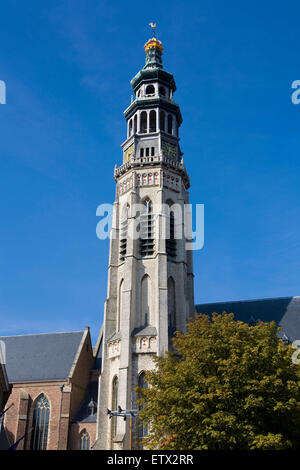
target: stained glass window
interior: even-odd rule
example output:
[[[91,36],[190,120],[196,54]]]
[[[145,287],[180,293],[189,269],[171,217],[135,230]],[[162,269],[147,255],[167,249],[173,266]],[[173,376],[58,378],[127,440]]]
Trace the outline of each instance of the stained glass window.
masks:
[[[30,448],[33,450],[46,450],[47,448],[48,429],[49,425],[50,407],[49,403],[45,395],[40,395],[35,404],[34,408],[32,426],[31,441]]]

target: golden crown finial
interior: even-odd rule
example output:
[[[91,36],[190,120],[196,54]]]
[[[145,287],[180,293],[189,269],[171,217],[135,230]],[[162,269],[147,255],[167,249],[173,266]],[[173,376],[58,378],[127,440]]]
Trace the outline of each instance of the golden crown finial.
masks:
[[[153,38],[148,40],[148,42],[144,45],[146,53],[149,49],[158,49],[162,52],[163,50],[161,40],[160,42],[157,38],[156,40],[155,32],[157,25],[156,23],[150,22],[149,25],[152,29],[153,33]]]

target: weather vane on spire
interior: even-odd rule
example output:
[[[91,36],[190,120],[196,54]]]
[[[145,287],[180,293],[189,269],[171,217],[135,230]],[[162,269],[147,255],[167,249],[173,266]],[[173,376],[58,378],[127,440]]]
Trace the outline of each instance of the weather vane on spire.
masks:
[[[154,23],[150,22],[149,25],[152,29],[153,33],[153,37],[155,38],[155,30],[157,26],[156,23]]]

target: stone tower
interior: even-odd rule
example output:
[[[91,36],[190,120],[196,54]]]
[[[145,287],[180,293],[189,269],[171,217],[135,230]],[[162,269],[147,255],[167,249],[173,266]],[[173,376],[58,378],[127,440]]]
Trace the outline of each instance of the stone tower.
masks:
[[[135,423],[131,433],[129,420],[125,421],[120,417],[109,419],[107,409],[116,410],[118,405],[125,409],[136,408],[135,388],[137,384],[145,386],[144,372],[153,368],[153,355],[163,355],[171,346],[170,339],[176,329],[184,332],[186,323],[194,311],[192,251],[186,251],[186,239],[183,235],[184,221],[174,207],[182,209],[188,202],[189,177],[185,169],[179,144],[179,130],[182,120],[180,107],[172,100],[176,87],[173,75],[164,70],[162,63],[162,43],[154,37],[145,44],[146,64],[131,81],[134,94],[134,99],[124,113],[127,123],[127,136],[122,145],[124,162],[114,170],[116,190],[110,246],[107,297],[105,304],[102,345],[103,349],[102,370],[100,378],[97,435],[97,449],[129,449],[131,441],[133,448],[139,447],[140,438],[148,431]],[[141,205],[137,211],[136,204]]]

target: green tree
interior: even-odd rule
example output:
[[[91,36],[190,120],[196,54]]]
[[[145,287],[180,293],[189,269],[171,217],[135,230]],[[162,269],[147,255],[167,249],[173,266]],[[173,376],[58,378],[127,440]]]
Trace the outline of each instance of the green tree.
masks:
[[[258,323],[255,327],[233,319],[233,314],[224,313],[221,315],[213,314],[211,319],[206,315],[201,314],[188,323],[186,336],[178,331],[174,342],[176,353],[168,352],[167,357],[155,357],[156,369],[146,374],[149,388],[139,389],[140,403],[145,406],[140,413],[140,422],[149,425],[149,435],[145,439],[146,448],[153,449],[185,450],[190,449],[298,449],[300,445],[300,367],[294,364],[291,359],[293,350],[278,337],[278,329],[275,323]]]

